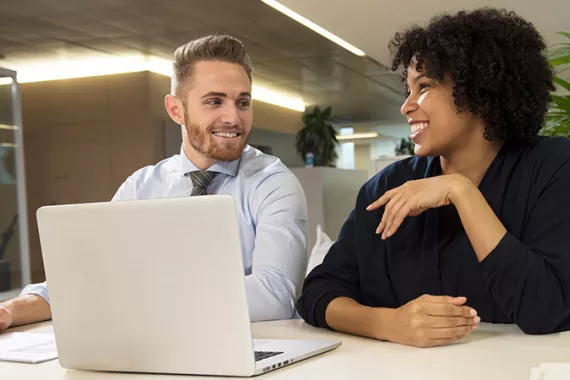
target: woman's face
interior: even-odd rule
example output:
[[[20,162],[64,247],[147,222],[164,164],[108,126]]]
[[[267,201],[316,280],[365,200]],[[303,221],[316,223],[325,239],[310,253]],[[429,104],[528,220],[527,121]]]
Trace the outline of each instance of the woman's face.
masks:
[[[474,125],[476,120],[474,116],[467,112],[458,113],[454,102],[453,91],[453,81],[450,76],[445,76],[443,82],[427,77],[425,67],[420,73],[416,69],[416,65],[412,61],[407,70],[407,83],[409,95],[401,108],[401,112],[411,126],[411,133],[410,137],[415,144],[415,154],[419,156],[443,156],[451,154],[457,149],[461,148],[467,144],[471,135],[481,131],[475,131]]]

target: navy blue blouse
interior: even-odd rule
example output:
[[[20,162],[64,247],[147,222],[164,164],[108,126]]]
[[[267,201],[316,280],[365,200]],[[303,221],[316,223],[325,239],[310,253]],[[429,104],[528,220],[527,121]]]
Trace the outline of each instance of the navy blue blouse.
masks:
[[[483,322],[516,323],[525,333],[536,334],[570,330],[570,141],[566,139],[540,137],[528,144],[505,143],[481,180],[479,189],[508,232],[483,262],[479,263],[475,253],[454,209],[430,209],[418,216],[406,218],[397,232],[390,238],[384,241],[374,233],[381,219],[383,210],[369,212],[364,209],[388,190],[399,186],[408,181],[435,176],[442,172],[438,157],[415,157],[396,162],[380,172],[361,188],[355,206],[322,264],[314,269],[306,279],[297,306],[300,314],[310,325],[326,327],[325,312],[329,302],[338,297],[349,297],[364,305],[375,307],[397,308],[424,294],[468,297],[467,304],[477,310]]]

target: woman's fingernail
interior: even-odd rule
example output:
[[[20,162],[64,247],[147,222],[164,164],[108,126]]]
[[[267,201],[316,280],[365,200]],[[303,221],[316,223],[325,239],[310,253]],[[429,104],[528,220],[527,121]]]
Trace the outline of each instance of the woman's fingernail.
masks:
[[[473,325],[472,328],[474,330],[476,330],[478,325]]]
[[[473,319],[473,320],[475,324],[477,324],[481,322],[481,318],[478,316]]]
[[[474,317],[477,316],[477,311],[473,309],[471,309],[469,313],[470,313],[470,315]]]

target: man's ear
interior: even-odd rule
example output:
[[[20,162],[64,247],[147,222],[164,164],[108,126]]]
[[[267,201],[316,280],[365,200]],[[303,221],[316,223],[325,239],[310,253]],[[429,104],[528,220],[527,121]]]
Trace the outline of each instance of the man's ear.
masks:
[[[172,95],[168,94],[165,98],[165,107],[169,115],[173,121],[180,125],[184,125],[185,121],[184,120],[184,109],[182,103],[179,99]]]

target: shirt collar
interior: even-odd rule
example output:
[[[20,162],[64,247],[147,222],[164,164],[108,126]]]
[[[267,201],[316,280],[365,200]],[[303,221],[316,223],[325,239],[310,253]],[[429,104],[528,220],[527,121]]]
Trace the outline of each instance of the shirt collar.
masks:
[[[232,177],[236,177],[241,159],[241,157],[233,161],[228,162],[218,161],[206,170],[216,172],[228,175]],[[181,146],[180,155],[179,154],[180,167],[183,176],[186,173],[200,170],[196,166],[187,156],[184,151],[183,145]]]

